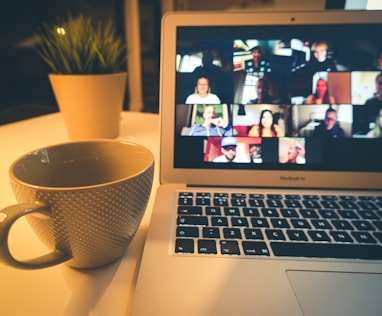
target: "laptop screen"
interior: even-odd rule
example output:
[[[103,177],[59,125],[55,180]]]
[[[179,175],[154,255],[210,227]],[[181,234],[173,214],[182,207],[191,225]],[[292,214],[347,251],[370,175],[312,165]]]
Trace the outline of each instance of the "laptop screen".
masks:
[[[174,168],[181,168],[287,170],[298,170],[382,171],[382,159],[382,66],[382,24],[353,24],[346,24],[222,26],[185,26],[177,28],[176,43],[175,136]]]

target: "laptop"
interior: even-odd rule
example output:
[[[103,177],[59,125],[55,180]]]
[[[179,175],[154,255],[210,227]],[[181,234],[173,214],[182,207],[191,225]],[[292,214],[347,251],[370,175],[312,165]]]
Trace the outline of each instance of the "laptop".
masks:
[[[161,126],[160,181],[138,275],[131,315],[199,315],[380,315],[382,310],[382,173],[381,102],[378,98],[381,88],[379,59],[382,46],[382,11],[339,11],[263,13],[231,12],[182,12],[166,14],[162,22],[160,105]]]

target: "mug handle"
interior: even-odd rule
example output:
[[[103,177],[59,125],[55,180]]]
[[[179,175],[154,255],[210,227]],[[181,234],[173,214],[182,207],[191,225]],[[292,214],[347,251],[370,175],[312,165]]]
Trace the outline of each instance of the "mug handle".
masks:
[[[62,263],[72,258],[69,254],[57,249],[52,252],[46,254],[26,261],[19,261],[11,254],[8,243],[9,235],[11,228],[16,221],[27,214],[38,213],[51,217],[51,212],[49,212],[44,204],[24,203],[26,204],[18,204],[7,207],[0,211],[0,261],[5,264],[22,269],[39,269],[48,267]]]

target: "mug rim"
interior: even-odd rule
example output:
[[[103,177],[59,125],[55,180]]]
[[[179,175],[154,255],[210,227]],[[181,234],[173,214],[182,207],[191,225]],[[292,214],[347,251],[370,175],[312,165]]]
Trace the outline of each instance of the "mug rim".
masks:
[[[37,189],[44,191],[46,190],[51,191],[74,191],[90,189],[101,188],[106,186],[115,185],[133,179],[149,170],[154,164],[155,160],[153,153],[147,147],[133,142],[120,139],[90,139],[88,140],[84,140],[63,142],[41,147],[31,150],[15,159],[12,163],[9,168],[9,175],[10,179],[14,182],[30,188]],[[150,156],[149,161],[142,169],[128,176],[122,177],[115,180],[105,182],[91,185],[73,186],[66,187],[64,186],[48,186],[32,184],[32,183],[24,181],[17,177],[14,172],[15,166],[21,162],[24,159],[32,155],[37,152],[58,147],[76,144],[81,144],[84,143],[95,143],[118,144],[133,146],[139,148],[144,151]]]

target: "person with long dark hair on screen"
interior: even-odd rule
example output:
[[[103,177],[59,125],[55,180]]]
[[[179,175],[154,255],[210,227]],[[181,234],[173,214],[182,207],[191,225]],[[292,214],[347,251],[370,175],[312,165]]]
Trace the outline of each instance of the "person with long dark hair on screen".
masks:
[[[335,104],[336,102],[335,98],[334,97],[330,95],[327,81],[323,79],[318,79],[316,83],[316,89],[314,93],[314,94],[309,95],[306,99],[305,104]]]
[[[254,125],[250,130],[248,134],[248,136],[257,137],[283,137],[284,133],[277,123],[276,125],[273,121],[273,115],[272,111],[268,109],[265,109],[261,111],[261,112],[258,125]]]

